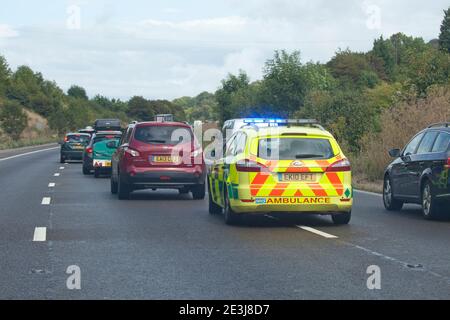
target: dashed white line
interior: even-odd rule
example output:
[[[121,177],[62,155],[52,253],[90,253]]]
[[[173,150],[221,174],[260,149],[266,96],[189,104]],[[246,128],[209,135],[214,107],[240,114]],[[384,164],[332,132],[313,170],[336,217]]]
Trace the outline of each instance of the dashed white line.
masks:
[[[59,177],[60,175],[60,173],[55,173],[54,175],[55,177]]]
[[[321,231],[310,227],[304,226],[296,226],[299,228],[306,231],[316,234],[328,239],[337,239],[338,237]]]
[[[33,241],[36,242],[45,242],[46,240],[46,234],[47,228],[45,227],[36,227],[34,232]]]
[[[58,169],[63,170],[65,169],[65,167],[61,167]]]
[[[54,188],[56,185],[56,183],[49,183],[48,187],[50,188]]]
[[[45,205],[50,205],[51,201],[51,198],[49,197],[45,197],[42,199],[42,203],[40,204]]]

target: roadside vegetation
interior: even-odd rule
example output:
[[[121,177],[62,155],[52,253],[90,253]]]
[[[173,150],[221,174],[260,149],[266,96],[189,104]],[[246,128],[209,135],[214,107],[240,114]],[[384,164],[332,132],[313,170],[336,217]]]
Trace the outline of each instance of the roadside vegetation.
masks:
[[[109,98],[99,95],[89,98],[84,88],[74,85],[66,92],[26,66],[20,66],[13,73],[4,58],[0,56],[0,120],[1,136],[0,148],[5,145],[5,139],[11,142],[23,140],[27,125],[27,110],[48,119],[48,137],[83,127],[99,118],[112,117],[121,119],[125,123],[132,120],[152,120],[156,113],[173,113],[178,121],[210,120],[222,122],[230,118],[263,116],[309,118],[315,118],[334,134],[352,162],[355,176],[355,185],[378,191],[384,167],[390,160],[386,152],[391,148],[401,148],[417,131],[434,122],[450,121],[450,8],[445,11],[438,38],[427,42],[421,38],[398,33],[386,38],[375,39],[371,50],[367,52],[355,52],[348,49],[339,49],[328,63],[303,62],[300,51],[277,50],[263,67],[263,79],[252,82],[245,71],[228,75],[219,85],[215,93],[204,92],[195,97],[182,97],[173,101],[148,99],[136,96],[127,101]],[[38,137],[45,140],[46,136],[42,135]]]

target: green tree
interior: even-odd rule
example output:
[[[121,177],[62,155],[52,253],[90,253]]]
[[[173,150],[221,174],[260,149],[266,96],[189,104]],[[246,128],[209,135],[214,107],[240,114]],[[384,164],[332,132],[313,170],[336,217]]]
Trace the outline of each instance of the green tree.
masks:
[[[233,96],[239,91],[248,88],[250,81],[248,76],[245,72],[241,70],[238,75],[229,74],[226,79],[222,80],[221,87],[217,90],[215,94],[217,102],[217,113],[219,116],[219,120],[223,122],[228,119],[232,118],[236,114],[236,110],[231,109],[232,100]]]
[[[446,10],[444,10],[444,18],[441,25],[440,29],[439,42],[440,49],[448,53],[450,53],[450,7]]]
[[[19,139],[21,134],[27,125],[28,119],[26,114],[18,103],[13,101],[6,101],[0,110],[0,124],[3,131],[12,138],[16,140]]]
[[[11,75],[11,71],[8,64],[6,60],[3,56],[0,55],[0,96],[4,96],[6,94],[6,90],[9,83],[9,80]]]
[[[86,91],[83,87],[75,85],[72,85],[68,90],[67,95],[68,93],[68,96],[80,99],[87,100],[88,100],[88,97]]]
[[[127,114],[132,120],[145,121],[151,121],[154,119],[155,113],[150,104],[149,101],[144,98],[140,96],[136,96],[131,98],[128,102],[128,107]]]

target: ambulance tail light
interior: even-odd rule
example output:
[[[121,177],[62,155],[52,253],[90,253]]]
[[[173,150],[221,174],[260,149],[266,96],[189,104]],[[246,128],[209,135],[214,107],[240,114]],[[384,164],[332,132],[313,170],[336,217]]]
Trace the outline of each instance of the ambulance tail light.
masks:
[[[241,160],[236,163],[236,168],[238,172],[260,172],[268,169],[267,168],[267,167],[257,162],[251,160],[245,159],[246,160]]]
[[[328,167],[326,171],[329,172],[338,172],[351,171],[351,165],[348,159],[342,159],[332,164]]]

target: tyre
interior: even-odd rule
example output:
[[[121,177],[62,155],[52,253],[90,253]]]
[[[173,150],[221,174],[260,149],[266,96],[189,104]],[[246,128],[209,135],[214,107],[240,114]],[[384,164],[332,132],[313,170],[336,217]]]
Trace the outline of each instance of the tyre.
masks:
[[[389,211],[396,211],[401,210],[403,206],[403,202],[398,200],[394,198],[392,184],[390,177],[387,174],[384,179],[383,190],[383,199],[384,207]]]
[[[81,170],[83,170],[83,174],[86,175],[90,175],[91,171],[89,169],[84,166],[83,165],[83,169]]]
[[[347,213],[343,213],[337,214],[332,215],[332,220],[335,225],[344,225],[349,224],[349,223],[351,219],[351,212]]]
[[[95,168],[97,169],[94,169],[94,176],[95,178],[99,178],[100,177],[100,173],[99,169]]]
[[[117,194],[118,192],[118,184],[115,180],[114,182],[114,179],[112,175],[110,180],[111,188],[111,193],[113,194]]]
[[[130,185],[125,182],[121,177],[119,173],[118,184],[118,198],[121,200],[128,200],[130,197],[131,190]]]
[[[62,154],[60,157],[60,162],[61,164],[65,163],[65,158]]]
[[[205,197],[206,193],[205,184],[201,184],[203,185],[199,185],[195,186],[192,190],[192,193],[194,200],[203,200]]]
[[[238,219],[239,218],[237,214],[233,211],[231,207],[229,198],[225,186],[224,197],[224,213],[225,223],[228,225],[235,225],[239,222]]]
[[[188,194],[189,193],[189,189],[187,188],[183,188],[178,190],[179,192],[179,194]]]
[[[422,213],[424,218],[428,220],[431,220],[439,218],[440,216],[439,212],[440,210],[439,204],[438,204],[434,195],[432,185],[429,180],[425,181],[421,189],[422,209]]]
[[[212,197],[211,192],[208,193],[209,207],[209,213],[212,215],[214,215],[222,213],[222,208],[213,201]]]

